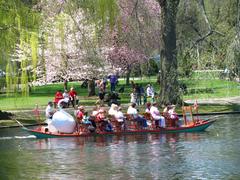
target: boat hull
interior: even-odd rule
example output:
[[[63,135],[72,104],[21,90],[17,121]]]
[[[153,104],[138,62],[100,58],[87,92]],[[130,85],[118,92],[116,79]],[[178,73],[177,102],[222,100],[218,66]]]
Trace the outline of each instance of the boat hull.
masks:
[[[27,131],[30,134],[36,136],[36,138],[50,138],[69,137],[79,137],[94,136],[113,135],[120,135],[137,134],[154,133],[152,134],[161,133],[179,133],[198,132],[203,131],[215,122],[215,120],[209,120],[207,121],[203,121],[202,123],[186,127],[175,127],[177,128],[172,127],[156,129],[145,129],[133,130],[129,130],[113,132],[104,132],[84,133],[75,133],[69,134],[59,133],[55,133],[45,132],[41,130],[42,128],[33,129],[29,129],[25,127],[23,127],[23,130]]]

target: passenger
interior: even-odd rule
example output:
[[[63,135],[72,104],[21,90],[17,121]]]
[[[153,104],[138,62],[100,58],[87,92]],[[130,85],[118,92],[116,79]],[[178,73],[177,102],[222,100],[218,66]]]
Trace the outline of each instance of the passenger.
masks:
[[[117,110],[117,113],[114,115],[118,122],[124,122],[126,118],[125,117],[121,110],[123,109],[119,106]]]
[[[84,117],[83,115],[82,123],[85,124],[92,125],[92,122],[88,119],[91,117],[88,116],[88,112],[84,112]]]
[[[169,105],[169,109],[168,112],[172,121],[171,126],[174,126],[175,127],[178,123],[179,118],[176,112],[175,111],[175,105],[171,105],[170,107]]]
[[[76,117],[79,123],[82,122],[84,116],[85,110],[83,106],[79,106],[76,114]]]
[[[99,107],[97,106],[95,107],[94,107],[92,111],[91,116],[96,117],[98,115],[99,111]]]
[[[164,108],[163,113],[168,113],[169,109],[170,106],[168,105],[164,105]]]
[[[147,120],[145,118],[138,114],[138,112],[136,108],[136,104],[134,103],[132,103],[129,107],[127,111],[127,114],[132,115],[135,120],[139,122],[141,122],[139,123],[143,126],[141,127],[147,128]]]
[[[83,106],[79,106],[77,112],[76,111],[77,125],[77,132],[84,130],[80,128],[81,126],[81,125],[84,115],[85,111]]]
[[[124,123],[125,121],[125,117],[121,110],[121,107],[117,106],[119,105],[113,104],[112,104],[108,112],[108,114],[113,116],[116,121],[112,122],[116,124],[116,126],[120,128],[121,129],[125,129]]]
[[[55,110],[54,110],[52,101],[49,101],[45,111],[47,122],[51,120],[53,116],[53,115],[55,112]]]
[[[93,124],[91,125],[95,128],[97,128],[96,124],[95,120],[96,122],[96,117],[98,113],[98,106],[97,106],[95,107],[94,107],[91,114],[89,118],[89,121]]]
[[[152,116],[155,121],[155,123],[156,127],[160,127],[165,128],[166,126],[165,118],[162,116],[161,116],[160,112],[157,107],[157,103],[155,101],[150,109],[150,112]]]
[[[63,99],[63,95],[61,90],[59,90],[55,93],[54,104],[55,109],[57,105],[60,100]]]
[[[110,108],[108,112],[109,115],[115,115],[116,114],[118,109],[118,105],[117,105],[113,103],[112,103]]]
[[[94,123],[92,123],[91,119],[88,115],[88,112],[85,112],[83,118],[82,122],[86,127],[87,125],[86,129],[90,132],[92,133],[95,132],[96,128],[94,125],[96,124]]]
[[[117,105],[113,104],[112,104],[110,109],[109,110],[108,114],[114,116],[118,122],[124,122],[125,117],[122,112],[121,109],[122,108]]]
[[[103,131],[111,132],[112,130],[112,126],[108,119],[107,119],[106,115],[106,111],[102,108],[100,109],[99,110],[99,111],[96,117],[96,121],[100,124],[100,130]]]

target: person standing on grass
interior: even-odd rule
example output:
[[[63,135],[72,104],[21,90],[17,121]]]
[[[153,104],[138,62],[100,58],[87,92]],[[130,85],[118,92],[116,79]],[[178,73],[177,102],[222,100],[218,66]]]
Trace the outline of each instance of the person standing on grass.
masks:
[[[116,75],[112,74],[113,75],[108,76],[109,80],[110,80],[111,92],[115,91],[115,88],[118,81],[118,77]]]
[[[63,95],[61,90],[59,90],[55,93],[54,104],[55,109],[57,105],[60,100],[63,99]]]
[[[64,88],[64,90],[67,90],[68,81],[65,79],[64,80],[64,84],[63,82]]]
[[[142,104],[141,97],[141,91],[140,86],[141,85],[137,84],[136,83],[135,90],[137,98],[137,104],[138,106]]]
[[[154,99],[154,90],[152,86],[150,85],[152,84],[148,84],[147,87],[146,91],[147,95],[147,98],[151,98],[151,99],[152,104],[155,100]]]
[[[130,93],[131,100],[130,98],[130,103],[136,103],[137,101],[137,95],[135,89],[133,89],[131,95]]]
[[[70,102],[71,102],[73,107],[75,108],[75,105],[78,105],[79,101],[78,96],[77,98],[77,93],[72,86],[69,93],[70,98]]]

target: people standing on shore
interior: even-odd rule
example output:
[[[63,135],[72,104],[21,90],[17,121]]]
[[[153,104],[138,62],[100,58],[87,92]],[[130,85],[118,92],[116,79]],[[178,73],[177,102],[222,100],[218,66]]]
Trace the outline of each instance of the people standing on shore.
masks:
[[[110,81],[110,86],[111,92],[115,91],[116,85],[118,81],[118,79],[117,75],[113,74],[112,74],[108,76],[108,78]]]
[[[63,95],[61,90],[59,90],[55,93],[54,104],[55,109],[56,108],[58,103],[62,98],[63,100]]]
[[[154,95],[155,93],[153,88],[151,84],[148,84],[146,89],[147,97],[147,98],[151,98],[151,101],[149,102],[153,103],[155,100],[154,99]]]
[[[77,93],[72,86],[69,93],[71,103],[74,108],[75,108],[75,105],[78,105],[79,101],[77,94]]]

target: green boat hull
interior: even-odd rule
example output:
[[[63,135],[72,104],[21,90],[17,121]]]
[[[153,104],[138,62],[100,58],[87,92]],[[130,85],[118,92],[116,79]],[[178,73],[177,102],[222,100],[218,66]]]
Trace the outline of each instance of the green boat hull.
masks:
[[[73,134],[56,133],[44,132],[40,130],[42,128],[33,129],[29,129],[25,127],[23,127],[23,130],[27,131],[30,134],[36,136],[36,138],[50,138],[69,137],[78,137],[95,136],[114,135],[119,135],[138,134],[142,134],[151,133],[155,134],[159,133],[187,133],[198,132],[203,131],[215,122],[215,120],[211,120],[209,121],[203,121],[202,123],[191,126],[185,127],[175,127],[177,128],[171,127],[167,128],[153,129],[145,129],[133,130],[129,130],[113,132],[109,132],[89,133],[71,133]]]

